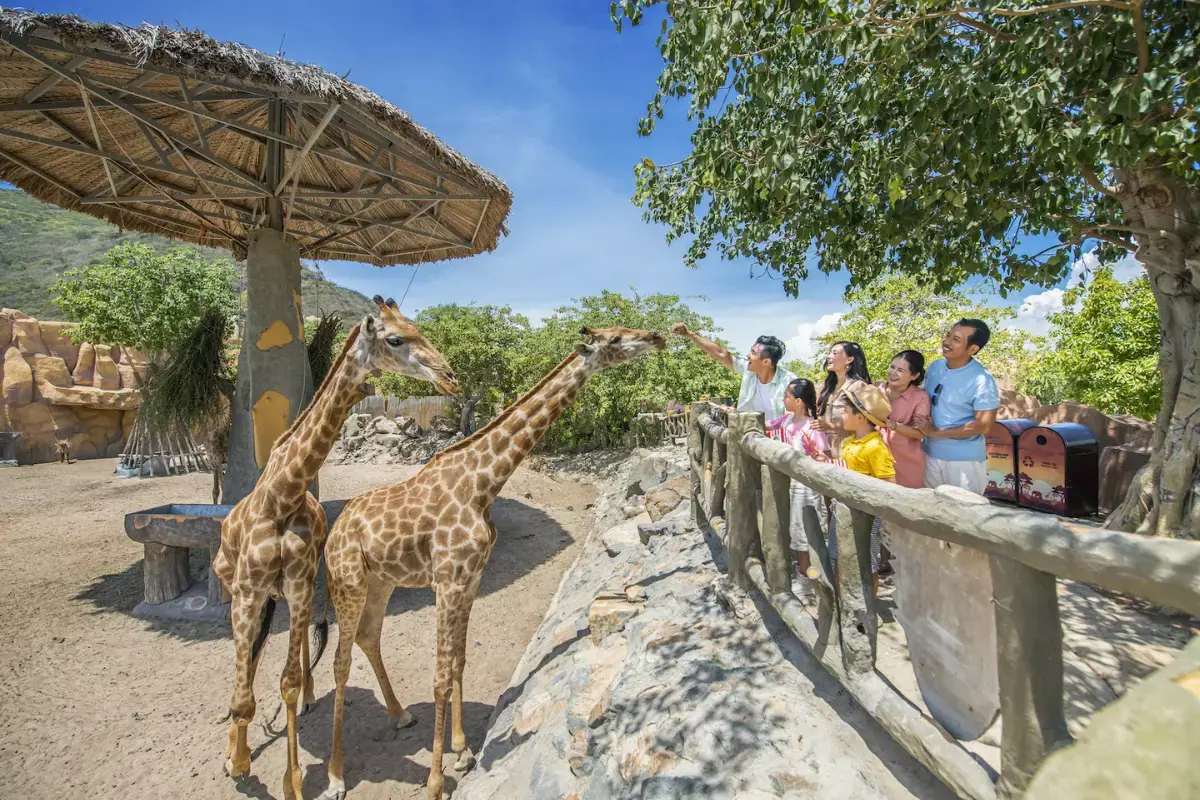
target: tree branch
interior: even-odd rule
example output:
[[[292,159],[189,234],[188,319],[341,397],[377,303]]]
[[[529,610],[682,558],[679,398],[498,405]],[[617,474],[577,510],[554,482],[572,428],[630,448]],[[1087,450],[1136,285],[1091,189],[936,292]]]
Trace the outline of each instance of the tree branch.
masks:
[[[1076,163],[1079,169],[1081,175],[1087,184],[1097,191],[1114,199],[1119,199],[1118,191],[1115,187],[1109,186],[1103,183],[1089,164],[1087,164],[1077,158]]]
[[[951,20],[962,24],[968,27],[979,31],[1001,41],[1010,42],[1017,40],[1016,36],[1000,30],[981,21],[970,18],[961,13],[951,15]]]
[[[1149,68],[1149,44],[1143,16],[1143,6],[1144,0],[1132,0],[1131,7],[1132,22],[1138,45],[1138,76],[1143,75]]]

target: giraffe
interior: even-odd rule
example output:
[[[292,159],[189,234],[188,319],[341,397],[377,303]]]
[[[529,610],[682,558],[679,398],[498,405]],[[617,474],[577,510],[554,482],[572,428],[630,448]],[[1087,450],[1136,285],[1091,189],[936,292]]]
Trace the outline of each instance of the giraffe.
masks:
[[[380,637],[388,600],[395,587],[434,587],[436,598],[436,650],[433,761],[427,789],[430,798],[442,797],[442,761],[445,727],[445,703],[452,687],[452,749],[459,756],[454,769],[463,771],[474,762],[462,729],[462,679],[469,616],[484,569],[498,534],[488,514],[492,502],[518,466],[593,373],[667,344],[658,332],[613,328],[580,330],[588,338],[526,394],[472,436],[440,452],[416,475],[402,483],[370,492],[350,500],[331,531],[326,554],[328,596],[332,597],[340,629],[334,664],[336,685],[332,753],[328,767],[329,787],[323,798],[344,800],[346,793],[343,771],[343,709],[353,645],[357,642],[368,658],[383,693],[389,715],[398,728],[412,724],[413,718],[396,699],[380,656]]]
[[[287,710],[288,766],[284,781],[284,797],[293,800],[301,796],[296,723],[298,697],[303,690],[306,709],[313,695],[307,628],[311,619],[314,583],[327,528],[323,508],[308,491],[354,403],[361,398],[360,385],[371,371],[388,370],[430,382],[443,394],[455,394],[459,386],[446,360],[399,311],[394,301],[375,297],[381,317],[366,316],[349,334],[340,355],[305,410],[277,440],[253,491],[234,506],[223,522],[221,544],[212,568],[232,596],[231,614],[237,666],[235,685],[230,705],[231,722],[225,770],[233,778],[249,771],[251,754],[247,741],[247,728],[255,712],[253,685],[260,650],[267,636],[277,596],[287,599],[290,619],[289,650],[279,689]]]

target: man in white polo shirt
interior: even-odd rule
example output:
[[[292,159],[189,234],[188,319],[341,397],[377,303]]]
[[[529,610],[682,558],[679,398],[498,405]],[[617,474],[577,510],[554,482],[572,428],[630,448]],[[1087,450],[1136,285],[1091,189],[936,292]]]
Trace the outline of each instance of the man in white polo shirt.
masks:
[[[737,412],[761,412],[769,421],[785,414],[784,398],[785,389],[796,376],[788,370],[778,365],[784,355],[784,345],[777,337],[766,335],[760,336],[752,346],[747,356],[735,355],[720,345],[691,331],[681,322],[672,328],[673,332],[688,339],[707,355],[743,377],[737,405]]]

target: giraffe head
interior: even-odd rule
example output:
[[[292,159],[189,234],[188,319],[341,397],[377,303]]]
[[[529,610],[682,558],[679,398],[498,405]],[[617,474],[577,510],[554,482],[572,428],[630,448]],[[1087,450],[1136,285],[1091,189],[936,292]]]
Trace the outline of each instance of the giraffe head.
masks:
[[[363,360],[369,371],[389,371],[432,383],[442,395],[452,395],[458,392],[458,383],[450,366],[444,357],[428,340],[413,323],[400,312],[394,299],[385,300],[378,295],[373,298],[381,313],[378,317],[367,315],[360,325],[358,346]]]
[[[666,344],[666,338],[657,332],[619,327],[596,328],[582,327],[579,332],[589,340],[575,344],[575,351],[590,365],[597,369],[602,369],[628,361],[650,350],[662,350]]]

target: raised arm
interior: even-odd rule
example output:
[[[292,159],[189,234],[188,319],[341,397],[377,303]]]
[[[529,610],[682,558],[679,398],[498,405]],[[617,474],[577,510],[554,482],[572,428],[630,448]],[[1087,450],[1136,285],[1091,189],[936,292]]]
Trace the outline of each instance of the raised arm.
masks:
[[[690,340],[694,344],[703,352],[711,358],[732,371],[736,371],[733,356],[727,349],[712,341],[691,331],[682,323],[678,323],[672,327],[672,332]]]

